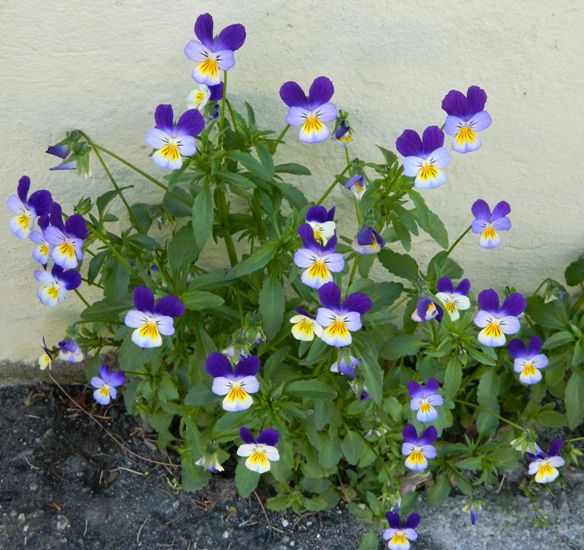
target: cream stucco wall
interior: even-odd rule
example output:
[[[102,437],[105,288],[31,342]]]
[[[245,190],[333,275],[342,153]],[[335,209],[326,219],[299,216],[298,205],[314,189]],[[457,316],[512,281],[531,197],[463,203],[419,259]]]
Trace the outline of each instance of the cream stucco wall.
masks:
[[[345,0],[301,0],[207,1],[83,0],[0,1],[0,194],[4,201],[22,174],[29,174],[36,185],[45,185],[67,206],[84,196],[108,188],[96,165],[90,178],[84,181],[69,173],[48,173],[53,160],[43,153],[47,145],[58,140],[68,128],[79,127],[140,165],[161,174],[148,158],[142,135],[151,127],[153,107],[164,101],[181,106],[191,86],[191,62],[183,56],[182,49],[191,36],[196,14],[210,10],[220,26],[239,21],[247,25],[248,37],[230,77],[230,90],[237,103],[245,98],[256,106],[261,124],[280,130],[285,110],[276,93],[282,82],[291,78],[307,85],[316,75],[327,74],[335,84],[337,105],[349,111],[358,136],[353,151],[359,157],[375,155],[374,143],[390,147],[404,127],[422,129],[429,123],[442,123],[441,99],[448,90],[478,83],[489,92],[488,110],[495,120],[479,153],[455,157],[446,186],[424,194],[432,207],[443,217],[453,238],[469,223],[469,206],[478,195],[492,203],[505,198],[512,204],[513,231],[504,235],[505,247],[491,252],[480,249],[471,237],[454,253],[477,287],[513,285],[531,291],[544,276],[560,276],[565,264],[581,253],[584,242],[583,206],[584,86],[584,4],[578,0],[483,1]],[[80,307],[74,294],[61,306],[49,311],[37,302],[29,244],[17,240],[6,229],[0,232],[3,316],[0,331],[0,359],[35,359],[42,334],[55,341]],[[317,197],[344,162],[340,148],[333,142],[312,147],[295,144],[286,155],[309,164],[314,174],[306,183],[308,196]],[[116,166],[115,174],[125,183],[135,184],[134,196],[158,197],[157,193],[126,170]],[[423,260],[435,252],[435,246],[425,237],[414,254]],[[7,228],[8,214],[1,209],[1,226]],[[343,202],[340,189],[331,198]],[[340,211],[349,213],[347,200]]]

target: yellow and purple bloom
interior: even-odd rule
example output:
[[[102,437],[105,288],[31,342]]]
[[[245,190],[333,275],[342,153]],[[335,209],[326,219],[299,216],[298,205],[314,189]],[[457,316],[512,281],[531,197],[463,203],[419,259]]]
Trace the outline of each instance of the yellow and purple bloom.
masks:
[[[353,250],[359,254],[364,255],[377,254],[385,244],[385,240],[371,227],[367,226],[357,234],[352,243]]]
[[[189,41],[184,50],[185,55],[196,63],[191,76],[196,82],[210,86],[218,85],[221,81],[221,71],[227,71],[233,67],[235,63],[234,52],[241,48],[246,38],[245,26],[238,24],[234,24],[226,27],[214,38],[214,25],[213,18],[208,12],[197,17],[194,27],[194,32],[198,40]]]
[[[366,180],[364,174],[356,174],[349,179],[345,184],[345,188],[351,191],[351,192],[356,199],[360,201],[365,193],[367,188]]]
[[[134,289],[134,304],[136,309],[127,312],[124,322],[127,327],[134,328],[131,339],[138,346],[142,348],[153,348],[162,346],[162,336],[170,336],[174,334],[174,318],[182,316],[186,311],[184,306],[176,296],[166,296],[155,302],[152,290],[144,286],[139,286]]]
[[[361,363],[361,361],[351,355],[341,357],[331,365],[330,370],[331,372],[338,373],[351,378],[350,384],[351,388],[360,401],[367,401],[371,399],[367,386],[363,384],[361,378],[357,373],[357,368]]]
[[[437,379],[429,378],[425,386],[423,386],[411,380],[407,385],[408,391],[412,399],[410,403],[410,409],[416,412],[416,419],[420,422],[424,423],[434,421],[438,417],[438,413],[436,407],[444,405],[442,396],[437,393],[440,388]]]
[[[205,469],[214,474],[219,473],[224,471],[224,468],[219,460],[217,453],[213,453],[215,454],[205,455],[196,461],[195,465]]]
[[[39,358],[38,363],[40,370],[51,369],[53,357],[51,352],[47,346],[43,336],[43,352]]]
[[[445,183],[447,179],[444,169],[450,164],[451,158],[444,146],[444,134],[438,126],[430,126],[425,129],[421,139],[417,132],[408,128],[396,139],[396,148],[403,157],[403,172],[405,176],[415,177],[415,187],[419,189],[427,189],[439,187]]]
[[[326,245],[329,239],[335,234],[336,226],[334,221],[335,209],[334,207],[327,211],[327,209],[323,206],[318,205],[310,207],[306,215],[306,222],[310,225],[313,230],[314,239],[321,245]]]
[[[289,320],[293,325],[291,331],[294,338],[300,341],[313,341],[315,337],[320,337],[322,333],[323,329],[309,313],[302,308],[298,307],[296,309],[297,315],[295,315]]]
[[[42,265],[46,267],[52,247],[45,239],[43,235],[44,230],[49,226],[49,215],[44,215],[39,217],[37,222],[39,229],[33,230],[30,234],[30,240],[36,245],[33,249],[32,255],[33,259]]]
[[[420,522],[420,517],[417,513],[413,513],[408,516],[407,520],[401,521],[399,514],[394,512],[387,512],[386,517],[390,527],[383,532],[383,538],[387,543],[387,547],[391,550],[409,550],[411,541],[417,540],[417,534],[415,529]]]
[[[334,121],[337,116],[337,108],[330,100],[334,93],[334,86],[328,77],[320,76],[315,79],[310,88],[308,97],[297,83],[292,81],[285,82],[280,89],[280,97],[289,108],[286,119],[287,125],[300,127],[299,140],[308,143],[318,143],[326,140],[330,134],[330,129],[325,123]]]
[[[60,361],[71,363],[78,363],[83,361],[84,357],[83,353],[80,348],[78,344],[72,339],[63,340],[58,343],[59,352],[58,357]]]
[[[487,289],[480,292],[478,296],[478,303],[480,310],[474,318],[474,322],[476,326],[482,329],[478,335],[478,340],[484,345],[490,347],[499,347],[504,345],[506,341],[505,335],[509,335],[516,334],[520,329],[520,322],[518,317],[522,315],[526,309],[527,303],[524,297],[518,293],[512,294],[505,298],[502,307],[500,307],[498,295],[494,289]]]
[[[253,403],[251,395],[259,391],[259,382],[255,376],[260,368],[260,360],[254,356],[249,356],[242,358],[233,366],[227,356],[217,352],[208,355],[205,365],[208,374],[213,377],[212,392],[216,395],[225,397],[222,403],[223,409],[230,412],[240,411],[248,409]]]
[[[318,309],[316,322],[324,328],[320,338],[330,346],[339,347],[349,346],[352,342],[351,333],[362,329],[361,315],[365,314],[372,306],[372,302],[365,293],[355,293],[348,296],[345,300],[341,302],[341,290],[333,281],[319,288],[318,292],[322,307]]]
[[[500,245],[501,239],[499,232],[511,229],[511,222],[507,216],[511,210],[510,205],[504,201],[497,203],[492,212],[488,204],[483,199],[479,199],[472,204],[472,213],[475,218],[472,223],[472,232],[481,235],[479,243],[482,248],[495,248]]]
[[[437,440],[437,431],[435,427],[431,426],[424,431],[419,438],[417,432],[413,425],[409,424],[404,427],[402,433],[404,438],[404,442],[402,446],[402,455],[408,457],[405,461],[405,466],[409,469],[415,471],[424,471],[428,466],[428,459],[434,459],[437,455],[435,447],[432,444]]]
[[[314,237],[314,229],[308,224],[304,224],[297,230],[303,241],[303,247],[295,252],[294,258],[294,262],[296,266],[304,270],[301,277],[303,283],[312,288],[318,289],[325,284],[333,280],[333,273],[341,272],[345,266],[343,255],[335,252],[337,243],[337,239],[335,235],[330,238],[324,246],[320,245]]]
[[[183,161],[183,157],[190,157],[196,153],[196,144],[195,137],[199,135],[205,126],[204,120],[200,112],[193,108],[183,113],[175,124],[174,120],[173,107],[168,104],[162,104],[157,107],[154,115],[155,121],[155,128],[149,130],[145,136],[145,142],[155,150],[152,156],[155,163],[162,168],[172,170],[181,168]]]
[[[463,511],[469,513],[469,518],[471,525],[476,525],[479,521],[482,515],[483,511],[482,505],[480,501],[472,501],[463,507]]]
[[[519,379],[521,383],[528,385],[537,384],[542,378],[541,369],[547,367],[549,362],[547,356],[541,353],[542,341],[539,337],[533,336],[530,340],[528,347],[520,339],[515,339],[511,340],[508,346],[508,352],[510,356],[514,358],[514,371],[519,374]]]
[[[19,181],[17,188],[17,195],[11,195],[6,202],[7,206],[15,215],[10,221],[9,225],[12,233],[20,239],[28,239],[33,229],[34,223],[37,216],[42,216],[48,213],[52,202],[52,197],[50,192],[46,190],[39,190],[32,193],[29,198],[28,194],[31,182],[29,176],[22,176]]]
[[[208,102],[214,102],[222,100],[224,87],[223,82],[219,84],[214,86],[209,86],[202,84],[196,89],[192,90],[187,97],[186,105],[188,109],[195,109],[201,112]]]
[[[564,466],[565,462],[560,453],[563,443],[562,439],[555,439],[550,444],[549,450],[548,454],[536,446],[536,453],[525,453],[526,457],[531,461],[529,465],[528,473],[535,476],[534,479],[537,483],[548,483],[552,482],[559,476],[559,472],[557,468]]]
[[[86,223],[83,217],[77,214],[72,215],[63,223],[61,208],[57,203],[53,203],[49,217],[49,224],[43,231],[43,238],[51,247],[51,257],[56,264],[66,269],[75,269],[83,258],[83,244],[88,235],[88,231]]]
[[[464,311],[470,309],[470,302],[468,295],[471,284],[468,279],[462,279],[455,288],[450,278],[446,277],[442,277],[437,282],[437,292],[436,296],[442,304],[452,320],[455,321],[459,319],[460,315],[460,311]]]
[[[491,124],[492,120],[490,116],[484,109],[487,98],[486,92],[477,86],[469,86],[466,96],[460,91],[452,90],[445,96],[442,102],[442,108],[448,115],[445,122],[444,129],[445,133],[454,137],[452,149],[460,153],[466,153],[474,151],[480,148],[481,143],[478,133],[488,128]]]
[[[120,371],[111,372],[110,368],[106,363],[100,367],[99,376],[91,377],[90,384],[95,390],[93,396],[97,403],[104,405],[108,405],[111,401],[116,399],[117,395],[117,388],[125,383],[126,379],[124,373]]]
[[[59,164],[49,169],[50,171],[65,170],[75,170],[77,167],[77,160],[67,160],[70,155],[70,148],[66,145],[56,145],[47,147],[46,153],[58,157],[63,161]]]
[[[244,443],[240,445],[237,451],[237,455],[241,457],[246,457],[245,466],[250,470],[261,474],[270,470],[272,462],[278,461],[280,457],[278,450],[276,446],[279,440],[279,432],[272,428],[261,431],[256,439],[248,428],[240,427],[240,436]]]
[[[435,319],[439,322],[441,322],[443,315],[443,311],[441,307],[434,302],[431,298],[425,296],[420,298],[415,309],[411,315],[411,319],[417,322],[426,322]]]
[[[334,132],[334,138],[340,145],[344,147],[348,147],[353,141],[353,135],[351,127],[348,124],[346,118],[342,118],[339,120],[338,118]],[[341,115],[341,113],[338,114]]]
[[[64,300],[68,292],[79,287],[81,283],[81,276],[79,272],[75,270],[65,270],[58,265],[54,265],[51,271],[35,271],[35,277],[41,284],[37,293],[38,298],[43,304],[49,307],[53,307]]]

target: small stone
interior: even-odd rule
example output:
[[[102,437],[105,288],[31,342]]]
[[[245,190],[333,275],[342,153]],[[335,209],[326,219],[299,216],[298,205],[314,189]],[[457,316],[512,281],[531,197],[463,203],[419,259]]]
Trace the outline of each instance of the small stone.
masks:
[[[281,521],[282,527],[286,528],[287,527],[289,526],[289,521],[286,519],[282,519]]]
[[[295,545],[295,541],[291,541],[290,543],[290,547],[294,547]]]
[[[25,514],[23,513],[19,513],[17,517],[17,521],[20,523],[25,521]]]
[[[57,524],[56,526],[58,531],[62,531],[70,527],[70,524],[68,518],[63,515],[59,514],[57,517]]]
[[[313,525],[313,522],[311,521],[307,521],[306,524],[307,527],[309,527]]]
[[[223,540],[224,539],[228,539],[230,535],[231,534],[227,531],[224,531],[222,535]]]

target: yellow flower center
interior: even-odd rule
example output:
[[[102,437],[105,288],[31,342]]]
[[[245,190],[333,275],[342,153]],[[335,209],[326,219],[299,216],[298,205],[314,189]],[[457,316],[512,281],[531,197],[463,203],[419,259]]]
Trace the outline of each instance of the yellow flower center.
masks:
[[[333,323],[326,328],[327,334],[332,337],[339,337],[345,339],[349,337],[350,333],[343,319],[337,318]]]
[[[324,125],[316,115],[312,114],[307,116],[302,126],[304,133],[308,134],[317,132],[321,131],[324,127]]]
[[[492,225],[487,225],[482,232],[482,238],[485,240],[492,240],[496,239],[497,233],[497,232]]]
[[[262,450],[256,449],[250,457],[249,459],[250,463],[254,465],[258,465],[258,464],[264,467],[268,466],[269,462],[267,458],[265,453]]]
[[[423,464],[425,460],[425,458],[421,450],[416,448],[413,451],[409,456],[408,458],[408,462],[412,464],[418,465],[419,464]]]
[[[57,300],[59,296],[59,286],[55,284],[50,286],[45,286],[47,295],[53,300]]]
[[[313,328],[313,324],[311,320],[309,319],[304,319],[295,325],[299,331],[308,335],[312,335],[314,331]]]
[[[325,279],[330,276],[330,272],[324,260],[319,260],[312,264],[308,270],[309,277],[313,279],[317,278],[321,279]]]
[[[538,480],[544,479],[554,474],[558,470],[552,466],[548,463],[544,461],[540,465],[536,474],[535,479]]]
[[[209,57],[205,60],[199,64],[199,70],[202,74],[210,76],[212,78],[219,78],[219,69],[217,59],[213,57]]]
[[[431,404],[429,404],[427,400],[424,400],[420,405],[420,412],[425,413],[427,413],[426,414],[431,412],[433,408]]]
[[[534,365],[530,362],[526,362],[523,367],[522,374],[524,376],[532,376],[536,374],[537,370]]]
[[[406,537],[403,532],[399,531],[396,531],[390,540],[390,544],[399,545],[404,545],[408,542]]]
[[[28,213],[24,213],[17,216],[17,222],[19,226],[23,228],[23,230],[28,231],[30,227],[31,217]]]
[[[448,313],[452,314],[456,312],[457,310],[455,302],[450,300],[448,300],[443,303],[444,307]]]
[[[175,143],[169,143],[160,149],[160,154],[165,158],[169,158],[173,161],[177,161],[180,157],[180,153],[178,147]]]
[[[159,337],[159,333],[157,325],[154,321],[148,321],[139,328],[139,332],[140,336],[154,340]]]
[[[500,326],[500,320],[492,320],[485,329],[485,336],[490,337],[500,338],[503,334],[502,330]]]
[[[477,134],[473,129],[468,126],[462,126],[458,131],[456,135],[456,140],[458,145],[462,145],[467,143],[471,144],[475,142],[477,138]]]
[[[194,105],[197,107],[203,102],[205,98],[205,94],[201,90],[197,90],[195,93],[194,98]]]
[[[438,168],[431,164],[425,164],[420,168],[419,175],[420,179],[424,180],[433,179],[437,177],[439,173]]]
[[[46,244],[43,244],[39,245],[39,251],[42,255],[47,256],[49,253],[50,249],[49,245],[45,243]]]
[[[106,384],[98,389],[98,393],[104,397],[107,398],[111,397],[110,396],[110,386]]]
[[[238,402],[245,401],[249,394],[243,389],[239,383],[235,383],[230,390],[226,397],[228,401],[233,402]]]
[[[58,246],[58,249],[59,253],[68,258],[74,258],[75,256],[75,248],[74,244],[70,241],[66,241],[66,242]]]

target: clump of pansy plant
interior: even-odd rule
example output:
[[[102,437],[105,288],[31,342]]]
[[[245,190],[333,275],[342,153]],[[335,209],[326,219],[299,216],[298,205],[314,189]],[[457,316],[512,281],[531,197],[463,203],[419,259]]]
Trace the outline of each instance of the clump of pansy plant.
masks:
[[[527,453],[527,471],[538,484],[555,480],[565,462],[578,460],[577,437],[567,441],[563,459],[558,441],[546,453],[536,445],[538,429],[551,423],[576,428],[583,418],[578,397],[584,390],[578,339],[582,301],[556,282],[542,284],[530,297],[507,287],[507,271],[491,268],[483,274],[492,284],[476,296],[452,252],[469,232],[478,235],[480,248],[501,247],[500,233],[511,229],[509,204],[503,199],[492,208],[480,198],[467,206],[474,217],[451,245],[445,226],[426,204],[426,193],[445,184],[447,167],[461,160],[445,148],[446,133],[455,152],[477,151],[480,133],[492,123],[485,109],[486,93],[478,86],[448,92],[442,103],[447,119],[430,122],[423,132],[393,127],[373,158],[356,158],[352,151],[354,129],[364,123],[332,103],[334,87],[329,76],[317,76],[306,91],[282,70],[280,128],[275,132],[261,127],[253,107],[241,98],[234,103],[226,79],[247,36],[243,24],[233,22],[217,32],[210,13],[196,18],[195,37],[185,48],[197,88],[185,87],[186,111],[176,117],[172,105],[152,103],[156,126],[145,134],[155,165],[169,171],[163,179],[139,166],[75,129],[46,151],[60,163],[46,166],[54,179],[89,174],[90,160],[96,159],[112,189],[68,207],[55,202],[46,182],[32,190],[29,176],[22,177],[8,202],[11,232],[30,246],[23,257],[39,284],[39,302],[53,308],[73,290],[72,309],[84,308],[78,321],[55,346],[43,341],[40,370],[83,362],[96,403],[107,406],[124,391],[124,404],[159,433],[159,444],[172,450],[181,461],[184,490],[203,488],[213,472],[234,475],[241,496],[250,496],[263,474],[278,492],[266,505],[275,510],[332,509],[342,497],[354,512],[377,527],[366,535],[377,542],[386,509],[389,526],[382,534],[390,549],[407,549],[415,540],[419,516],[413,512],[404,522],[396,512],[410,513],[413,500],[400,496],[426,485],[434,502],[454,488],[469,492],[471,524],[480,517],[480,486],[492,483]],[[282,162],[279,153],[292,126],[297,130],[301,148],[317,143],[337,172],[320,197],[318,191],[327,175],[297,162]],[[440,249],[420,266],[411,250],[421,230],[434,239]],[[572,267],[566,272],[567,285],[577,287],[579,270]],[[164,191],[160,199],[147,198],[147,183]],[[387,148],[390,135],[400,135],[395,144],[399,157]],[[132,198],[121,180],[130,170]],[[465,182],[467,193],[480,192],[477,182]],[[117,371],[103,363],[117,355]],[[141,143],[143,132],[136,129],[134,144]]]

